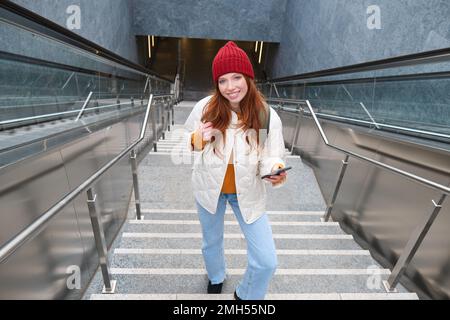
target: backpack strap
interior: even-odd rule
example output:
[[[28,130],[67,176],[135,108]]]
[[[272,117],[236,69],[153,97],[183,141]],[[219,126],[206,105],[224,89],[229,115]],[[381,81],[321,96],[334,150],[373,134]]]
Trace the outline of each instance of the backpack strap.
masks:
[[[266,139],[269,133],[270,123],[270,106],[269,108],[268,104],[264,103],[265,111],[266,112],[262,111],[259,114],[259,119],[261,126],[261,128],[266,130],[266,134],[262,136],[262,141],[260,141],[260,145],[262,145],[265,143],[265,139]]]

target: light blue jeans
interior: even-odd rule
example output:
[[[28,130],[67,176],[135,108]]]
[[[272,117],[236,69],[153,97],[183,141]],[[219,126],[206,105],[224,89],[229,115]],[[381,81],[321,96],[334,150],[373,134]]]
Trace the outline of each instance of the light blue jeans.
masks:
[[[198,213],[202,229],[203,238],[202,251],[209,280],[214,284],[222,283],[226,277],[226,266],[224,252],[224,216],[226,208],[226,202],[228,201],[239,223],[241,229],[244,234],[247,244],[248,265],[243,278],[236,289],[237,295],[243,300],[257,300],[264,299],[269,283],[276,269],[277,261],[275,246],[267,214],[263,214],[259,219],[249,225],[245,223],[241,214],[236,194],[226,194],[220,193],[215,215],[210,213],[197,202]]]

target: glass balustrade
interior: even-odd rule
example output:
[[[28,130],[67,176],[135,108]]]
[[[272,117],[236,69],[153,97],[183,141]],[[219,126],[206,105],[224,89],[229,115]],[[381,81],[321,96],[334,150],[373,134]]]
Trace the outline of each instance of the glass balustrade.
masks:
[[[438,59],[422,60],[416,64],[401,67],[381,68],[376,70],[350,73],[297,80],[261,84],[260,88],[267,98],[308,99],[321,117],[368,126],[376,130],[380,130],[418,136],[450,143],[450,56],[443,56]],[[294,103],[291,107],[296,108]]]

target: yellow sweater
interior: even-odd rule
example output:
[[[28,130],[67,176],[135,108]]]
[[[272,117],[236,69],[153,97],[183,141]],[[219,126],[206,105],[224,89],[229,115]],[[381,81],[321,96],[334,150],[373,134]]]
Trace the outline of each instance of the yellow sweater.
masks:
[[[224,179],[221,191],[222,193],[229,194],[236,193],[235,176],[234,166],[233,163],[229,163],[227,169]],[[191,143],[194,149],[194,150],[199,151],[203,149],[204,147],[208,142],[203,140],[198,132],[194,132],[191,136]],[[196,133],[198,136],[195,138]],[[195,144],[194,141],[198,143]],[[201,140],[201,144],[200,146],[200,142]]]

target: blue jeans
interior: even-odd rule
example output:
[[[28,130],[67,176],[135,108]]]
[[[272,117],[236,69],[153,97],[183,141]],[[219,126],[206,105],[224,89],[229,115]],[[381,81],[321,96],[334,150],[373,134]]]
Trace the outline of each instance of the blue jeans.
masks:
[[[198,213],[202,229],[203,238],[202,251],[209,280],[214,284],[222,283],[226,277],[226,266],[224,252],[224,216],[226,208],[226,202],[228,201],[239,223],[241,229],[244,234],[247,244],[248,265],[243,278],[238,285],[236,292],[239,298],[243,300],[255,300],[264,299],[269,283],[276,269],[277,263],[276,253],[272,233],[267,214],[263,214],[259,219],[249,225],[245,223],[241,214],[236,194],[225,194],[221,193],[218,202],[215,214],[211,214],[197,202]]]

